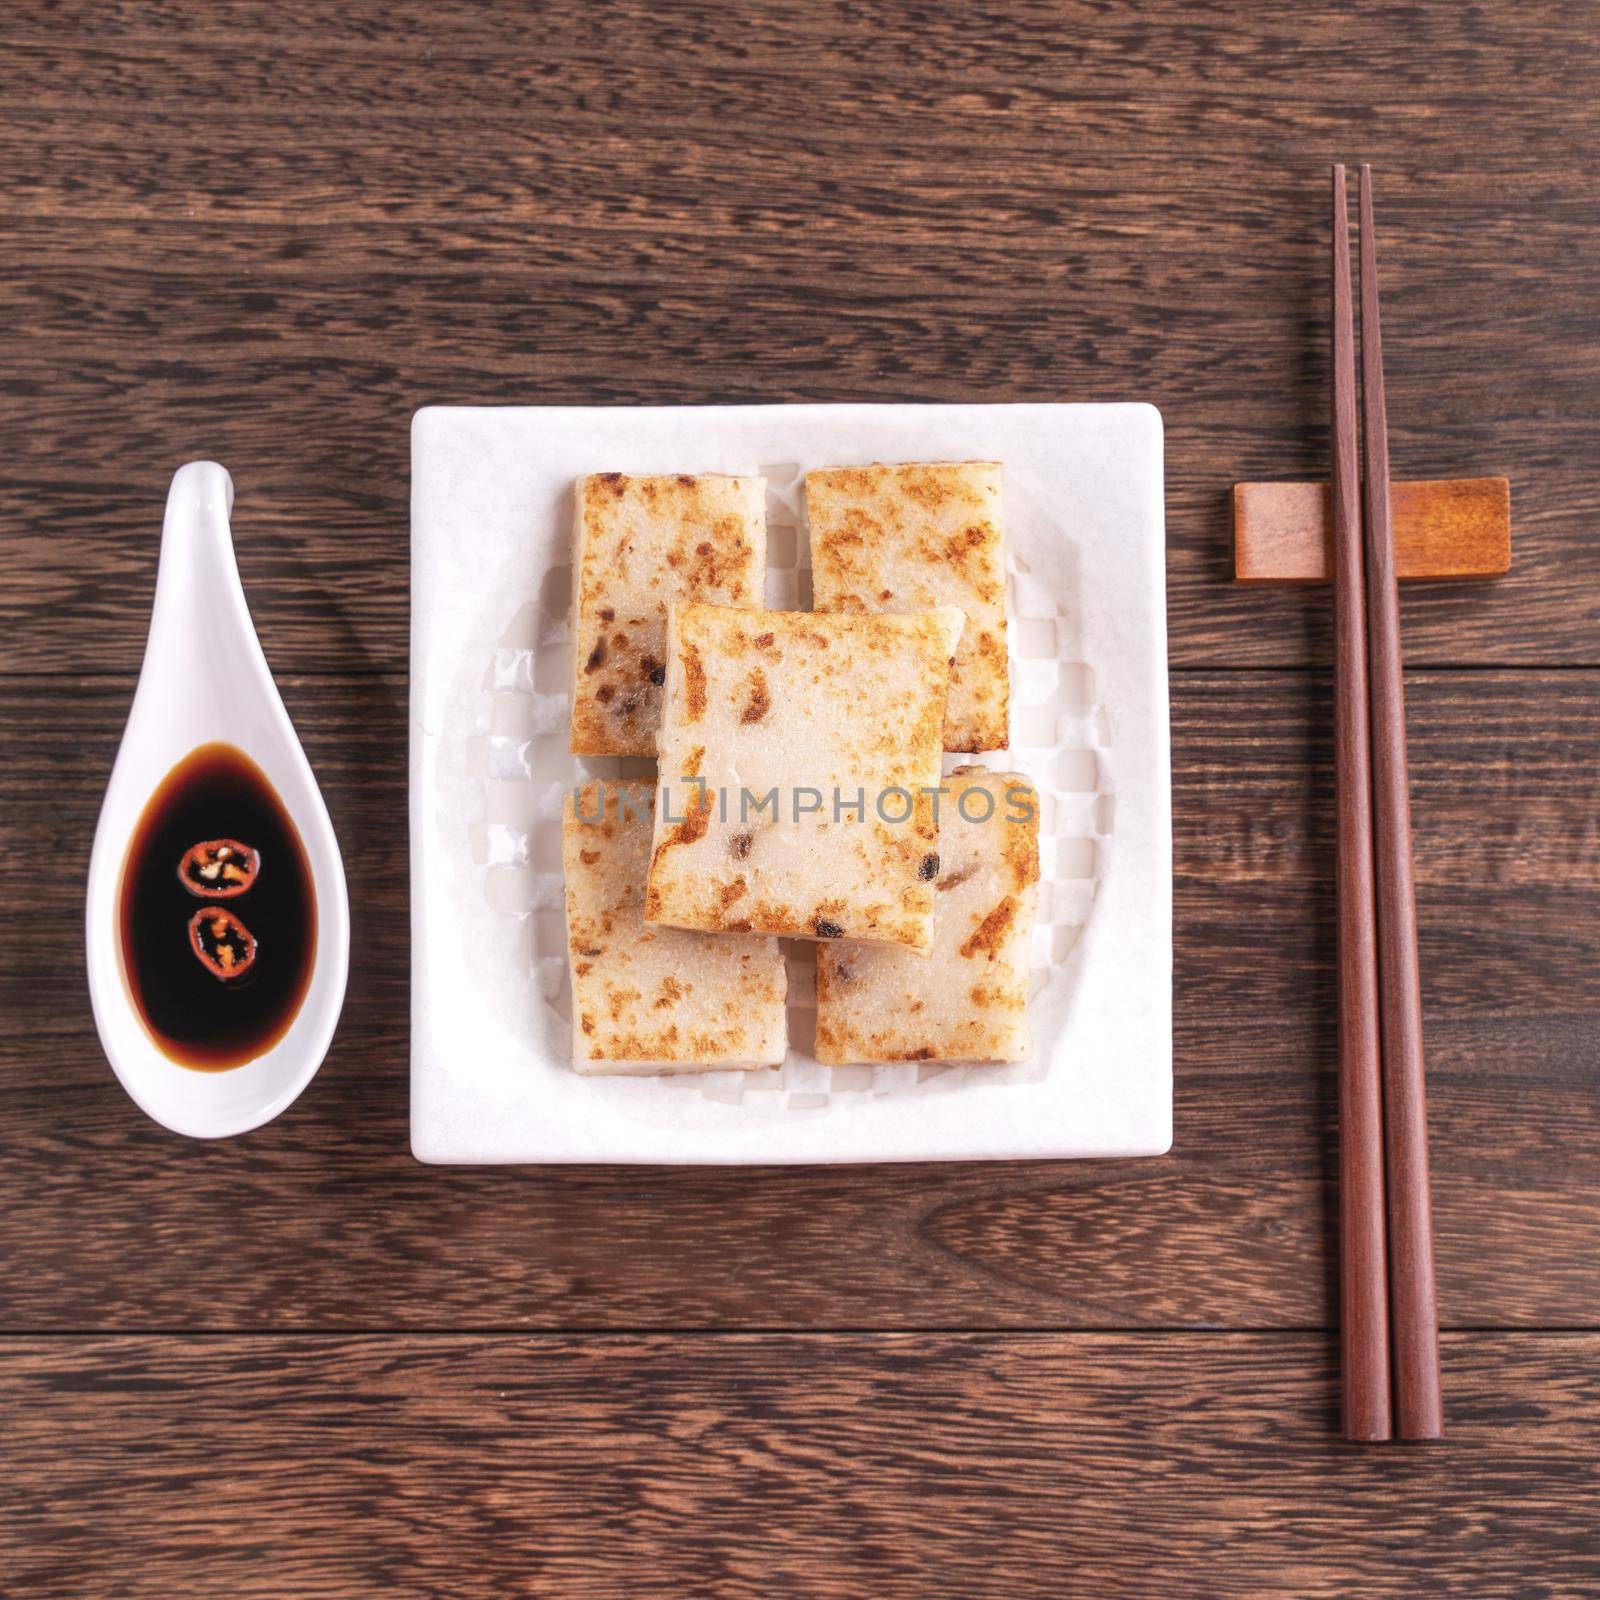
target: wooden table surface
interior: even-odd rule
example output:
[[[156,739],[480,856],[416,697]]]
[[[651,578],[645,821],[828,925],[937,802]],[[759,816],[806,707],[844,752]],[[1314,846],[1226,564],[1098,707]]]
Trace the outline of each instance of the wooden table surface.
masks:
[[[1533,0],[1362,8],[1181,0],[1157,4],[477,5],[428,1],[184,4],[10,4],[0,66],[0,1594],[15,1597],[941,1596],[1576,1595],[1600,1592],[1600,312],[1596,292],[1600,31],[1586,7]],[[424,403],[804,400],[1152,400],[1166,415],[1176,851],[1176,1149],[1157,1161],[760,1171],[425,1169],[408,1154],[405,737],[409,414]],[[1515,570],[1501,583],[1411,589],[1404,604],[1448,1433],[1437,1448],[1347,1448],[1336,1439],[1331,758],[1326,595],[1229,586],[1227,486],[1325,471],[1327,163],[1376,164],[1396,474],[1506,473],[1514,484]],[[245,587],[347,852],[356,950],[335,1048],[305,1097],[270,1128],[219,1146],[169,1137],[133,1109],[97,1049],[82,969],[81,894],[92,828],[139,662],[168,475],[199,455],[231,468]]]

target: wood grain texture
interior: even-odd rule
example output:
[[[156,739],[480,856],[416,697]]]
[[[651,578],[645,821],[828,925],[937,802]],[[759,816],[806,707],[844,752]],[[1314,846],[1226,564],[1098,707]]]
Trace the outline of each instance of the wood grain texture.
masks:
[[[1386,336],[1393,460],[1401,478],[1507,475],[1518,500],[1517,567],[1499,584],[1428,586],[1403,601],[1411,664],[1516,670],[1412,674],[1409,697],[1442,1313],[1455,1329],[1600,1327],[1600,844],[1589,777],[1600,754],[1600,413],[1600,313],[1593,291],[1600,32],[1561,0],[1368,9],[1356,31],[1343,4],[979,0],[971,6],[707,4],[315,0],[23,0],[0,13],[0,751],[0,1416],[0,1593],[15,1595],[679,1594],[922,1595],[1572,1594],[1594,1590],[1593,1337],[1454,1333],[1445,1344],[1451,1436],[1440,1453],[1349,1454],[1333,1443],[1334,1101],[1329,694],[1328,596],[1231,584],[1228,485],[1327,474],[1323,180],[1329,159],[1371,159],[1384,174]],[[1177,863],[1177,1152],[1164,1162],[760,1172],[424,1170],[406,1154],[405,704],[409,415],[426,402],[609,403],[791,400],[1153,400],[1166,416]],[[79,892],[98,802],[143,646],[162,500],[174,465],[210,454],[235,473],[240,564],[264,642],[324,785],[350,868],[356,950],[335,1050],[308,1094],[278,1123],[224,1147],[176,1141],[137,1117],[99,1057],[82,976]],[[208,1329],[255,1336],[77,1339],[60,1330]],[[783,1329],[923,1330],[911,1337],[780,1335]]]
[[[1397,576],[1401,579],[1451,580],[1502,576],[1511,566],[1511,516],[1509,483],[1502,478],[1392,482],[1391,491]],[[1232,490],[1233,576],[1240,582],[1328,582],[1330,575],[1331,485],[1319,482],[1236,483]]]
[[[14,1538],[0,1549],[0,1583],[10,1600],[329,1598],[719,1596],[731,1600],[874,1595],[889,1600],[998,1596],[1060,1600],[1242,1600],[1246,1597],[1580,1596],[1600,1588],[1594,1440],[1600,1425],[1600,1335],[1475,1335],[1447,1339],[1452,1433],[1437,1447],[1352,1448],[1334,1438],[1335,1368],[1325,1337],[1212,1334],[1190,1336],[1174,1360],[1131,1335],[550,1338],[263,1338],[13,1341],[0,1350],[0,1407],[10,1419],[0,1479]]]
[[[1298,664],[1328,658],[1325,596],[1239,594],[1228,585],[1230,483],[1326,474],[1322,181],[1329,153],[1353,146],[1384,170],[1389,369],[1395,469],[1403,478],[1503,473],[1517,484],[1519,563],[1492,595],[1446,590],[1407,600],[1408,659],[1438,664],[1594,662],[1600,630],[1600,415],[1600,341],[1588,246],[1600,221],[1600,175],[1576,154],[1594,141],[1600,39],[1561,4],[1393,8],[1355,42],[1340,7],[1182,6],[1011,5],[742,8],[738,29],[709,25],[707,8],[565,2],[527,18],[478,7],[107,5],[8,7],[0,88],[0,401],[8,423],[0,518],[15,582],[0,592],[0,670],[81,673],[136,665],[167,476],[182,457],[214,454],[236,474],[242,564],[271,660],[282,671],[404,670],[408,415],[420,404],[825,399],[1151,399],[1167,416],[1172,651],[1178,665]]]
[[[8,1219],[0,1282],[6,1327],[31,1328],[607,1327],[1320,1326],[1331,1321],[1335,1096],[1330,695],[1325,677],[1185,674],[1174,681],[1177,1091],[1175,1155],[1153,1162],[775,1172],[451,1170],[421,1168],[407,1154],[407,939],[401,684],[397,679],[288,679],[283,690],[328,798],[350,875],[354,954],[347,1006],[331,1056],[305,1097],[274,1125],[221,1147],[172,1139],[131,1110],[100,1057],[84,997],[76,878],[58,863],[83,858],[131,688],[129,682],[12,680],[0,700],[0,857],[6,877],[0,908],[0,1210]],[[1589,777],[1600,760],[1600,673],[1413,674],[1409,708],[1442,1301],[1451,1326],[1600,1324],[1600,862]]]

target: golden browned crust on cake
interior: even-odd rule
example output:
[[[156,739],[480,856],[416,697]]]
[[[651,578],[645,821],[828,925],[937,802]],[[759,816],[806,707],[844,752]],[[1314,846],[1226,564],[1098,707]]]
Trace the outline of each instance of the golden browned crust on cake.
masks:
[[[674,605],[669,626],[667,690],[659,739],[661,783],[669,805],[657,819],[645,911],[648,920],[716,932],[754,931],[820,940],[859,938],[926,948],[931,936],[934,884],[925,864],[939,850],[934,791],[938,786],[948,668],[962,624],[956,611],[886,616],[835,616],[735,609],[692,604]],[[733,814],[741,791],[758,773],[757,795],[773,789],[782,808],[803,788],[819,792],[823,818]],[[903,808],[898,798],[880,815],[878,796],[903,791]],[[831,815],[836,793],[846,799],[845,815]],[[865,797],[858,816],[848,805],[856,794]]]
[[[579,478],[576,488],[572,625],[573,661],[571,748],[575,754],[653,756],[664,674],[666,609],[675,597],[746,606],[761,602],[765,567],[765,484],[763,479],[691,474],[645,477],[608,473]]]
[[[823,468],[806,474],[806,492],[815,602],[818,611],[858,612],[915,611],[953,604],[966,614],[967,624],[957,656],[945,727],[945,749],[970,752],[1003,748],[1008,742],[1009,693],[1000,466],[991,462],[933,462]]]
[[[945,779],[933,951],[927,958],[867,944],[829,944],[818,951],[816,1057],[824,1065],[908,1061],[1007,1062],[1026,1059],[1031,1050],[1026,1021],[1030,944],[1037,895],[1039,806],[1035,790],[1023,775],[963,766]],[[995,804],[987,821],[967,821],[960,808],[963,792],[986,789]]]
[[[661,1072],[777,1064],[786,1051],[786,972],[777,940],[757,937],[722,938],[644,923],[643,900],[655,798],[654,786],[646,781],[589,783],[568,798],[563,815],[562,839],[574,1024],[574,1065],[581,1074]]]

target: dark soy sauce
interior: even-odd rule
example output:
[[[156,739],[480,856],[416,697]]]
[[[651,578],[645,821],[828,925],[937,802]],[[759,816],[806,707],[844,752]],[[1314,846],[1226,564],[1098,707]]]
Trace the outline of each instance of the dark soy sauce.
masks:
[[[265,1053],[289,1030],[306,996],[316,955],[317,920],[310,868],[297,831],[265,775],[240,749],[214,742],[195,749],[168,774],[145,807],[130,844],[119,891],[120,941],[124,973],[134,1004],[158,1047],[176,1064],[215,1072],[237,1067]],[[247,892],[225,900],[199,899],[186,889],[178,871],[186,851],[200,841],[237,839],[259,851],[259,874]],[[256,962],[242,977],[224,983],[207,970],[192,950],[188,922],[207,905],[223,907],[243,922],[257,942]]]

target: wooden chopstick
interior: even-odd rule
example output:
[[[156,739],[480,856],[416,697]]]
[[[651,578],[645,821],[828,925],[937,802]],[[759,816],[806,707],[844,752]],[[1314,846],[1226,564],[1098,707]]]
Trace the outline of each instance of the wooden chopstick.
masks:
[[[1360,271],[1365,575],[1369,624],[1373,798],[1378,919],[1379,988],[1396,1418],[1399,1438],[1434,1439],[1443,1433],[1426,1119],[1422,1028],[1397,583],[1389,491],[1389,462],[1370,166],[1360,168]]]
[[[1341,1310],[1344,1437],[1361,1442],[1391,1438],[1388,1289],[1386,1262],[1383,1139],[1367,670],[1367,648],[1355,404],[1356,376],[1345,173],[1343,165],[1333,168],[1332,413],[1332,498],[1335,659],[1334,698],[1337,857]]]

